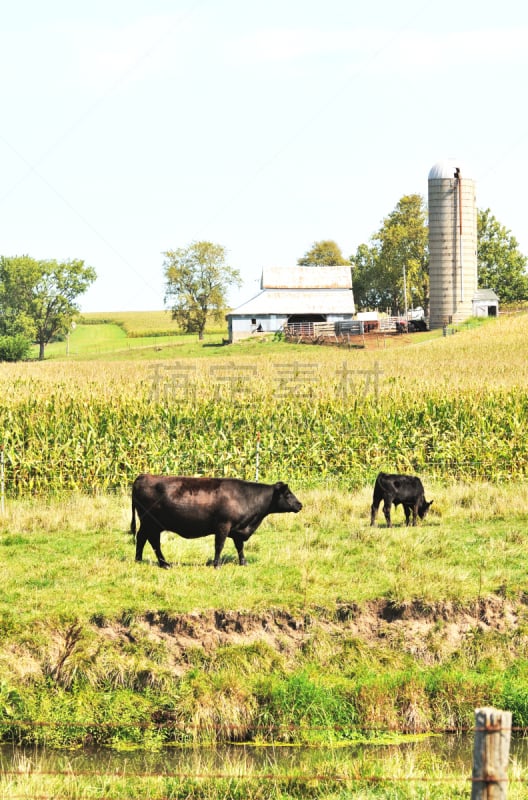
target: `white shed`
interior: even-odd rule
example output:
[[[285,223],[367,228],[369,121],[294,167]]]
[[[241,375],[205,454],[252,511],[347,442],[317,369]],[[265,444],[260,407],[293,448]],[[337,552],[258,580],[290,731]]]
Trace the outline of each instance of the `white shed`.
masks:
[[[499,310],[499,299],[495,292],[490,289],[478,289],[473,296],[473,316],[479,317],[498,316]]]
[[[291,268],[268,268],[263,270],[261,282],[261,292],[225,316],[228,323],[229,341],[233,342],[260,332],[276,332],[294,322],[333,322],[349,320],[353,318],[355,311],[352,288],[351,266],[333,266],[315,267],[298,266]]]

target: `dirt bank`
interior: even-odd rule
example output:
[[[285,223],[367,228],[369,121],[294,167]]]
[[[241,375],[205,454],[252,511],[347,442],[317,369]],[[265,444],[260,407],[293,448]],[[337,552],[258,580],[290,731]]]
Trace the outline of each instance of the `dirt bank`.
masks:
[[[315,637],[325,636],[328,640],[356,639],[368,646],[383,646],[407,652],[427,664],[443,660],[462,647],[466,639],[477,631],[483,633],[491,632],[514,635],[527,617],[528,609],[523,601],[516,602],[493,596],[462,607],[446,602],[425,605],[417,601],[398,606],[385,600],[366,603],[361,606],[353,604],[339,604],[334,611],[319,609],[310,614],[296,616],[281,610],[271,610],[258,614],[239,611],[212,611],[181,615],[150,613],[136,620],[132,629],[126,625],[102,623],[98,634],[112,639],[144,636],[156,643],[162,641],[176,671],[185,670],[187,650],[199,648],[209,655],[217,648],[232,645],[248,645],[261,641],[286,656],[292,656]]]

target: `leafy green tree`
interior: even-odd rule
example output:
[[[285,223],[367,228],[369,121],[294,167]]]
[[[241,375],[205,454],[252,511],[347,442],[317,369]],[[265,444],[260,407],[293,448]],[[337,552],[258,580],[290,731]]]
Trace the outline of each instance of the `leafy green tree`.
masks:
[[[37,342],[39,346],[39,358],[43,359],[46,345],[55,337],[67,333],[71,326],[72,321],[79,311],[76,300],[79,295],[83,294],[96,278],[95,269],[85,265],[83,260],[71,260],[60,262],[53,260],[36,260],[28,256],[0,258],[0,317],[2,317],[1,332],[9,336],[25,336]]]
[[[361,245],[351,260],[354,270],[354,297],[358,308],[390,308],[394,311],[413,306],[427,307],[429,282],[428,275],[428,242],[427,209],[424,199],[420,195],[414,194],[402,197],[391,214],[383,220],[382,227],[371,238],[371,246]],[[404,282],[408,297],[404,297]]]
[[[199,339],[203,338],[208,315],[220,320],[225,311],[227,290],[232,285],[240,286],[242,282],[239,271],[225,264],[226,251],[223,246],[206,241],[200,241],[191,243],[188,247],[164,252],[165,260],[163,265],[166,281],[165,303],[171,307],[172,316],[187,333],[198,333]]]
[[[298,266],[322,266],[347,265],[351,262],[344,258],[338,245],[332,240],[322,240],[314,243],[309,251],[307,251],[303,257],[298,259]]]
[[[513,234],[492,215],[490,209],[478,211],[477,221],[478,233],[477,257],[478,263],[478,287],[493,289],[503,303],[510,303],[528,300],[528,274],[526,273],[527,259],[519,250],[518,243]]]
[[[30,339],[22,334],[16,334],[12,335],[0,335],[0,361],[13,362],[24,360],[28,358],[30,353],[31,343]]]
[[[30,314],[30,307],[33,290],[39,279],[40,273],[37,262],[28,256],[10,258],[2,256],[0,260],[0,331],[5,336],[24,336],[30,341],[35,341],[36,331],[35,323]]]
[[[381,289],[380,270],[377,249],[361,243],[357,249],[355,256],[351,256],[353,281],[354,302],[359,310],[382,308],[390,307],[392,299],[392,292],[387,292]]]

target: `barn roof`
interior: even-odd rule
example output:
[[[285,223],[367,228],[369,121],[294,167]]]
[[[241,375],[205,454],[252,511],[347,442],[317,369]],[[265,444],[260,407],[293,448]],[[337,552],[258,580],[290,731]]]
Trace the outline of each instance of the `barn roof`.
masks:
[[[280,267],[267,267],[262,270],[261,289],[352,289],[351,265],[320,266],[310,266]]]
[[[265,289],[248,301],[234,309],[228,316],[250,315],[255,316],[266,314],[353,314],[355,310],[352,289],[312,289],[304,291],[297,289]]]

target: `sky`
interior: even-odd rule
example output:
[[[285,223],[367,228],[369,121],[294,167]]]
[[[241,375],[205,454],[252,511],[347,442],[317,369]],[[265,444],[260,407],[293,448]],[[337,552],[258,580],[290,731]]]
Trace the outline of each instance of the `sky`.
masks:
[[[528,4],[521,0],[369,0],[93,0],[89,2],[18,0],[0,6],[0,256],[28,255],[37,259],[81,259],[96,270],[97,280],[78,301],[83,312],[164,309],[164,252],[205,240],[224,246],[228,265],[240,270],[244,285],[228,294],[232,307],[257,294],[263,267],[292,266],[319,240],[333,239],[347,258],[376,232],[404,194],[427,195],[427,177],[434,163],[453,157],[476,183],[477,206],[490,211],[517,238],[521,251],[528,256],[528,102]]]

